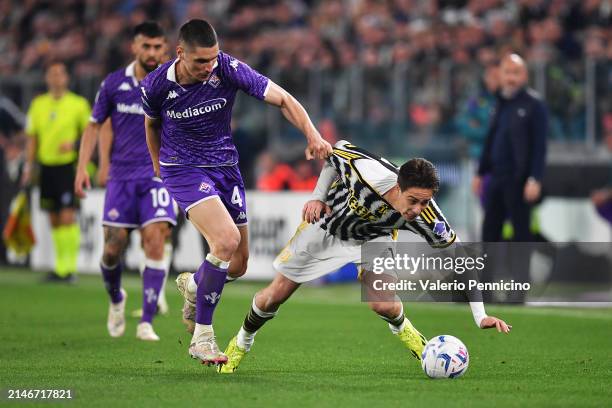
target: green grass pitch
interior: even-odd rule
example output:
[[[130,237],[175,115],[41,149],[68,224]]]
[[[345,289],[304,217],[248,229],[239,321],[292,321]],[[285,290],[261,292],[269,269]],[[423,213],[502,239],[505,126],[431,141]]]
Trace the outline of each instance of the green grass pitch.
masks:
[[[129,318],[126,336],[112,340],[106,333],[107,298],[100,277],[84,276],[75,287],[39,283],[40,275],[27,271],[1,270],[0,278],[0,406],[7,403],[6,390],[10,388],[71,388],[76,395],[66,406],[109,407],[127,406],[282,407],[292,406],[345,407],[374,406],[423,407],[484,406],[489,407],[608,406],[612,405],[612,311],[603,309],[557,309],[510,307],[489,307],[488,312],[503,318],[515,326],[510,335],[476,329],[467,305],[405,304],[406,314],[427,337],[439,334],[452,334],[463,340],[470,352],[470,366],[466,376],[456,380],[430,380],[390,331],[360,300],[360,289],[354,285],[301,288],[257,336],[254,348],[234,375],[221,375],[189,358],[187,349],[190,338],[180,322],[181,300],[171,280],[167,290],[172,313],[156,318],[155,327],[162,340],[158,343],[146,343],[135,339],[136,318]],[[262,284],[236,282],[227,286],[215,317],[215,327],[220,346],[224,347],[240,326],[254,293]],[[129,294],[128,312],[140,306],[139,279],[127,276],[123,282]],[[17,406],[30,405],[21,401]]]

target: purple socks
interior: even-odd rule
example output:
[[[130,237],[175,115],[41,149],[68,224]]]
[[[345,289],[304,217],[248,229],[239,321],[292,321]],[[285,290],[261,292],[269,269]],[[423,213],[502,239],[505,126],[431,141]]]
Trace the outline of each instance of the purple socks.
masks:
[[[160,269],[149,266],[145,266],[143,273],[143,312],[141,322],[146,322],[151,323],[157,310],[158,297],[162,286],[165,275],[164,269]]]
[[[218,267],[214,265],[207,260],[205,260],[194,275],[194,279],[197,284],[196,307],[196,323],[206,325],[211,325],[214,311],[219,302],[227,275],[227,269]]]
[[[121,262],[110,269],[101,262],[100,267],[102,274],[103,280],[105,284],[106,289],[110,297],[112,303],[118,303],[122,301],[123,297],[120,291],[121,287],[121,278],[122,266]]]

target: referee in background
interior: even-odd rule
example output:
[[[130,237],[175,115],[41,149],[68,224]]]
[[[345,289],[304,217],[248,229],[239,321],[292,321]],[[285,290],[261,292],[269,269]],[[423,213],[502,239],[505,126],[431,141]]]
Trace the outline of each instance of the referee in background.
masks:
[[[77,157],[77,143],[79,138],[89,121],[91,110],[86,99],[68,90],[69,77],[64,63],[54,62],[47,67],[45,76],[48,92],[37,97],[32,101],[27,114],[26,133],[28,137],[27,157],[22,179],[22,186],[30,186],[32,179],[32,169],[35,162],[39,164],[40,203],[42,209],[48,212],[52,230],[51,231],[55,253],[55,271],[49,274],[48,280],[62,282],[74,282],[77,270],[77,261],[80,245],[80,229],[76,219],[78,204],[73,192],[74,168]]]

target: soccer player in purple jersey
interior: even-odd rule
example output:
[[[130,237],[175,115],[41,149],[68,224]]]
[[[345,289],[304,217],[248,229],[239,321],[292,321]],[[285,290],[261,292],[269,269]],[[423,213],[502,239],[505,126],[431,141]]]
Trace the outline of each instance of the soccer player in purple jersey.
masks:
[[[284,116],[305,135],[308,142],[306,153],[307,159],[328,157],[332,149],[315,128],[303,107],[286,91],[244,63],[219,50],[217,36],[212,26],[204,20],[191,20],[180,28],[177,58],[163,65],[146,77],[142,84],[145,124],[150,154],[157,172],[172,195],[210,245],[210,252],[191,280],[188,274],[183,274],[176,280],[185,298],[184,319],[195,320],[193,337],[189,349],[189,354],[207,364],[224,364],[228,359],[217,346],[212,325],[214,311],[219,301],[227,277],[235,278],[244,274],[247,266],[248,252],[247,212],[243,182],[237,166],[238,156],[232,138],[230,123],[233,104],[238,90],[280,108]]]
[[[90,188],[90,181],[86,168],[94,150],[102,124],[110,117],[113,135],[109,175],[105,197],[103,221],[104,231],[104,248],[100,267],[110,301],[107,325],[110,336],[117,337],[123,335],[125,328],[125,311],[126,293],[121,287],[121,274],[122,270],[121,255],[128,243],[129,232],[136,228],[140,229],[145,257],[145,267],[143,273],[143,312],[136,334],[139,339],[153,341],[160,340],[151,325],[157,309],[158,297],[167,272],[167,266],[163,259],[165,241],[170,231],[169,224],[176,225],[176,212],[173,201],[160,179],[155,176],[146,145],[142,103],[139,86],[140,81],[159,65],[167,47],[163,31],[156,22],[145,22],[135,27],[132,48],[136,60],[129,65],[108,75],[100,87],[93,110],[91,120],[83,135],[75,181],[75,191],[78,196],[85,198],[84,187]]]

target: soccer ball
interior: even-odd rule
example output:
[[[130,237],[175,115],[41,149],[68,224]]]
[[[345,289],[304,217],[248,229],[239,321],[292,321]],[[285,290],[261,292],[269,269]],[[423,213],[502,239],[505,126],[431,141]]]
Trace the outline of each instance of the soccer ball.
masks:
[[[464,375],[467,370],[469,362],[469,356],[467,348],[458,338],[450,335],[441,335],[433,338],[426,344],[422,356],[421,364],[426,375],[431,378],[456,378]]]

